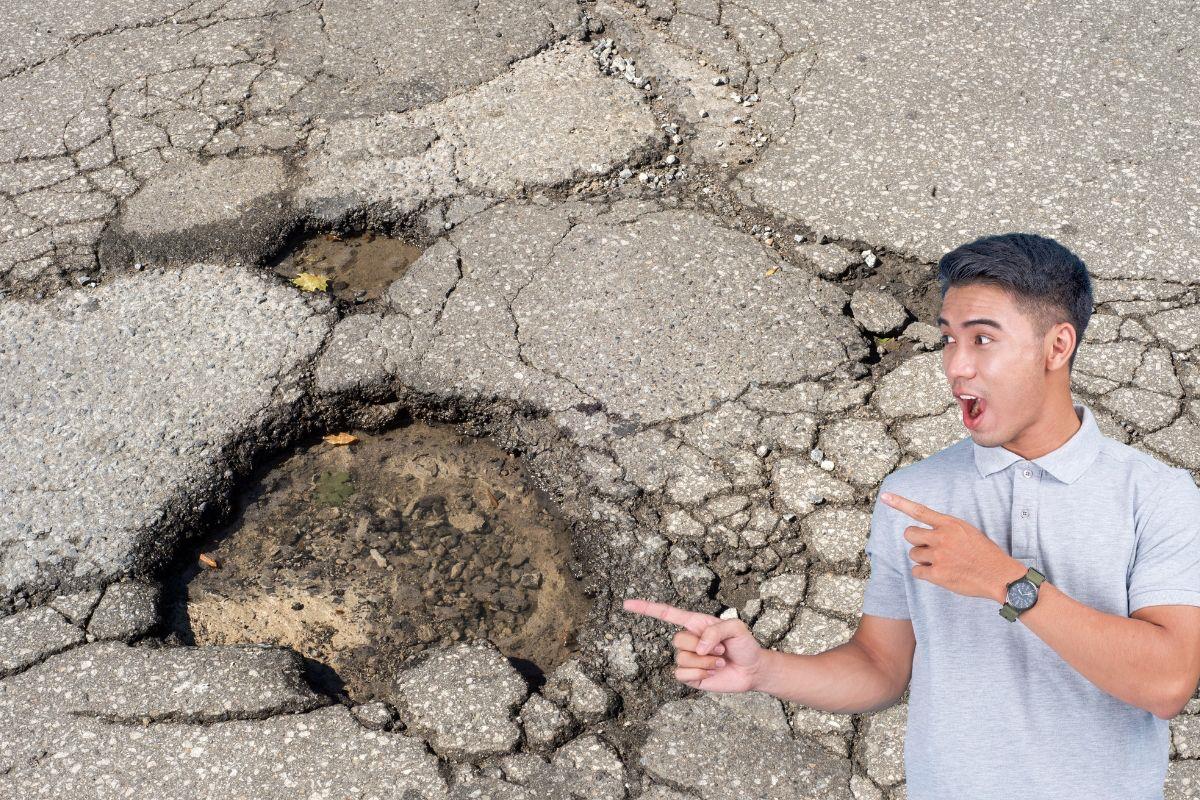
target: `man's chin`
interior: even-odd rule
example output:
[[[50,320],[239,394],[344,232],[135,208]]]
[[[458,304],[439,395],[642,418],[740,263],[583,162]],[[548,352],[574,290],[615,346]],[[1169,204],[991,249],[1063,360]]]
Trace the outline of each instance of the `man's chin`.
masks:
[[[993,447],[1003,443],[1003,441],[999,440],[993,435],[984,434],[977,431],[968,431],[975,444],[984,447]]]

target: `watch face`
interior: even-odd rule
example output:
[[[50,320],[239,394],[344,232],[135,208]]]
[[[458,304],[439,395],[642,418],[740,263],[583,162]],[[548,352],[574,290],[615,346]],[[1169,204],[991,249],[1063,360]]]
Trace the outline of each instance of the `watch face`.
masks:
[[[1008,588],[1008,602],[1013,606],[1019,610],[1025,610],[1031,607],[1035,602],[1037,595],[1037,589],[1027,578],[1022,578]]]

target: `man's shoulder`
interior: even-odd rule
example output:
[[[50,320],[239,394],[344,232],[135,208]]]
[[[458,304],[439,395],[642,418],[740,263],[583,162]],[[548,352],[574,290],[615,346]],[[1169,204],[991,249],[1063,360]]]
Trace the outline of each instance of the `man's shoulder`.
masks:
[[[1167,463],[1152,454],[1108,436],[1102,439],[1097,459],[1111,469],[1116,469],[1127,474],[1130,480],[1138,485],[1143,491],[1156,489],[1164,484],[1176,489],[1187,491],[1196,489],[1196,484],[1188,470]]]

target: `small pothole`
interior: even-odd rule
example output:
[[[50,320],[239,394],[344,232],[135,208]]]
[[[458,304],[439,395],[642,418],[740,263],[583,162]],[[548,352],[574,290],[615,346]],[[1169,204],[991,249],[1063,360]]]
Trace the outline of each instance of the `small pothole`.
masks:
[[[530,480],[519,459],[485,439],[460,435],[449,426],[414,423],[377,434],[355,431],[356,443],[336,446],[321,440],[282,459],[237,501],[233,522],[183,553],[167,584],[169,625],[183,641],[202,645],[263,642],[289,646],[312,661],[326,690],[342,690],[357,703],[388,696],[397,669],[432,646],[475,637],[488,637],[534,682],[574,652],[576,632],[591,603],[569,570],[570,532],[549,499]]]
[[[356,234],[321,233],[301,240],[271,263],[271,268],[278,274],[291,279],[302,273],[311,273],[328,279],[328,291],[338,299],[348,302],[368,302],[380,298],[391,283],[401,276],[423,252],[419,247],[402,239],[367,231]]]

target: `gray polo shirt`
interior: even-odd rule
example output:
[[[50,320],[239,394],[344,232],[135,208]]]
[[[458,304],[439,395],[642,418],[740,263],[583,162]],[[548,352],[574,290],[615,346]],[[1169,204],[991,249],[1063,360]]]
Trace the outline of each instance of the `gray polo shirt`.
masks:
[[[1169,722],[1103,692],[1074,669],[1018,619],[1011,623],[999,615],[1000,604],[991,599],[963,596],[913,576],[904,528],[921,523],[876,499],[867,546],[871,567],[862,613],[912,620],[916,643],[910,688],[904,759],[909,800],[1006,800],[1023,795],[1045,800],[1162,800],[1169,750]],[[1189,474],[1102,434],[1089,407],[1073,404],[1083,426],[1057,450],[1029,461],[1002,447],[980,447],[969,436],[888,476],[880,487],[972,523],[1018,560],[1035,567],[1068,596],[1103,612],[1124,616],[1144,606],[1178,604],[1200,606],[1200,491]]]

